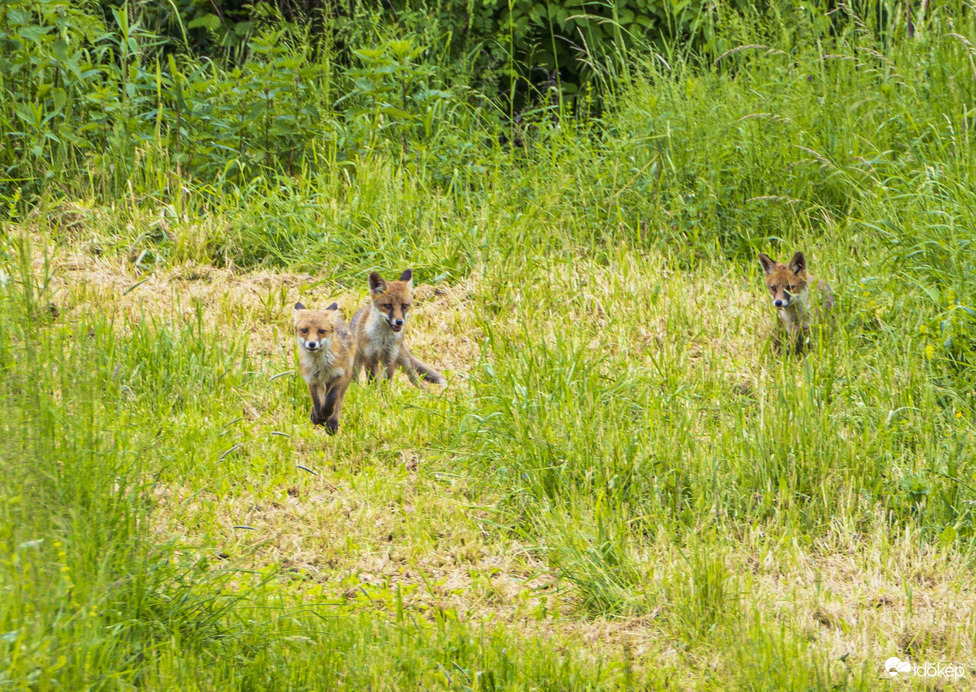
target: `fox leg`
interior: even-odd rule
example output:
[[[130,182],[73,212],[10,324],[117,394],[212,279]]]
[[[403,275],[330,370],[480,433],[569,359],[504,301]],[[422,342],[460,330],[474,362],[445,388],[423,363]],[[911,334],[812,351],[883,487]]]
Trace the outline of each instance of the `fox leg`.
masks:
[[[333,434],[337,431],[338,425],[338,416],[335,410],[337,395],[337,387],[334,386],[328,390],[324,400],[322,408],[320,410],[320,417],[325,426],[327,433]]]
[[[399,367],[401,363],[400,355],[398,356],[386,364],[384,371],[385,379],[390,380],[392,379],[396,371],[397,367]]]
[[[807,334],[803,329],[786,328],[783,335],[778,333],[774,335],[773,340],[774,351],[779,354],[786,356],[795,355],[800,355],[803,351]]]
[[[322,404],[317,387],[310,385],[309,390],[312,401],[312,406],[310,415],[310,419],[313,425],[317,426],[323,424],[325,421],[325,416],[321,416],[322,408]]]
[[[804,330],[795,322],[792,322],[787,325],[786,334],[785,353],[788,355],[796,355],[801,352],[803,345]]]
[[[808,333],[806,329],[797,329],[795,334],[793,335],[794,347],[794,353],[798,355],[802,354],[806,346],[808,338]]]
[[[340,381],[330,389],[327,395],[324,408],[325,416],[325,426],[327,434],[335,434],[339,426],[339,420],[342,408],[345,393],[348,385],[348,381]]]
[[[333,412],[335,401],[335,386],[326,388],[326,393],[319,411],[319,416],[323,421],[329,418]]]
[[[380,364],[378,360],[374,360],[366,364],[366,375],[367,383],[373,383],[379,375],[380,369]]]

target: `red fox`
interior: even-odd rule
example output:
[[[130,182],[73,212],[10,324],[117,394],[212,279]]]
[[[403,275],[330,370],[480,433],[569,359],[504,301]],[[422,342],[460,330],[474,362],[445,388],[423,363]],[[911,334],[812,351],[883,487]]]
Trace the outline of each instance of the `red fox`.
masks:
[[[834,297],[830,287],[825,281],[808,276],[806,260],[802,252],[797,251],[788,264],[779,264],[761,252],[758,257],[765,273],[765,283],[771,294],[773,304],[778,310],[779,316],[796,351],[801,350],[808,336],[810,324],[814,318],[818,319],[834,306]],[[811,285],[815,286],[819,294],[814,300],[809,289]]]
[[[355,354],[355,344],[352,334],[342,320],[336,302],[323,311],[310,310],[300,303],[295,303],[294,320],[301,372],[306,383],[312,400],[311,421],[314,425],[324,425],[327,433],[333,434],[337,431],[344,397],[352,377]]]
[[[357,311],[350,325],[357,345],[353,378],[357,378],[361,368],[365,365],[368,381],[374,380],[382,367],[388,380],[392,377],[397,367],[403,368],[413,385],[421,386],[421,379],[438,384],[444,384],[444,377],[433,368],[412,356],[402,338],[407,315],[412,306],[412,269],[406,269],[397,281],[385,281],[378,272],[371,272],[369,276],[370,302]]]

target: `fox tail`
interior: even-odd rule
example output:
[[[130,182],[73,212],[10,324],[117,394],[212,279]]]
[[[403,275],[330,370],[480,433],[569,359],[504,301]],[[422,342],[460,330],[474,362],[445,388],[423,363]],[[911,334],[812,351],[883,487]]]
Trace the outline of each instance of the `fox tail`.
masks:
[[[445,380],[441,373],[422,361],[412,356],[411,357],[411,362],[413,367],[423,380],[437,384],[444,384]]]

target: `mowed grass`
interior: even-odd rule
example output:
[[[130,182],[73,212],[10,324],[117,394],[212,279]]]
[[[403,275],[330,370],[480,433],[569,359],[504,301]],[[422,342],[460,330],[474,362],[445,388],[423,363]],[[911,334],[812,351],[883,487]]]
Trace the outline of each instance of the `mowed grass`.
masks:
[[[323,170],[220,194],[187,186],[176,201],[151,190],[122,202],[45,198],[4,225],[0,308],[2,527],[0,646],[5,683],[17,688],[468,689],[879,689],[887,657],[974,666],[973,449],[974,185],[970,19],[932,24],[920,38],[880,47],[861,35],[837,38],[827,52],[812,44],[751,47],[728,57],[735,65],[693,69],[675,56],[652,57],[600,122],[566,120],[535,129],[521,150],[483,143],[473,168],[444,185],[421,156],[408,165],[381,151],[356,162],[354,176]],[[314,307],[337,299],[348,318],[365,299],[367,271],[397,272],[414,266],[418,301],[407,335],[415,354],[447,373],[448,387],[414,390],[405,379],[350,389],[339,434],[331,438],[309,424],[307,395],[295,368],[289,313],[296,299]],[[775,325],[754,253],[762,250],[781,260],[804,249],[813,274],[832,283],[839,305],[804,356],[782,356],[770,346]]]

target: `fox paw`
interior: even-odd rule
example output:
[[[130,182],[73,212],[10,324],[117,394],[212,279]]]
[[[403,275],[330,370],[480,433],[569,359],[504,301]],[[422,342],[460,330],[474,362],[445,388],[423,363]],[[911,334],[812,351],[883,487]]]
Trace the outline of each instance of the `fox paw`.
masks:
[[[336,434],[339,426],[338,420],[334,418],[331,418],[325,421],[325,430],[327,434],[332,435]]]

